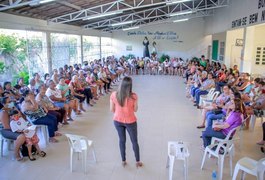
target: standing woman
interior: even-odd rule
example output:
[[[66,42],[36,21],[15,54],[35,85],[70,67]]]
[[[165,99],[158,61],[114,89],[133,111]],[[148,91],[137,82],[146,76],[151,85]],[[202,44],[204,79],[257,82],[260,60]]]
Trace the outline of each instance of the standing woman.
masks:
[[[119,143],[120,151],[122,159],[122,165],[124,166],[127,164],[126,159],[125,151],[126,147],[125,148],[126,140],[126,129],[131,139],[136,160],[136,167],[140,167],[144,165],[143,164],[140,160],[139,148],[137,136],[137,123],[136,121],[137,119],[134,112],[136,112],[138,108],[138,99],[136,94],[132,92],[132,79],[129,77],[124,77],[117,91],[112,93],[110,97],[110,109],[114,114],[114,124],[119,136]]]

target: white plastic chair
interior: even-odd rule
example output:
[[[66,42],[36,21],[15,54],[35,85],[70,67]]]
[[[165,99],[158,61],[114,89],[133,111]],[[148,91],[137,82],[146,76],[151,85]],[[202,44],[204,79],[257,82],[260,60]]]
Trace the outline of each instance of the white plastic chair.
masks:
[[[250,130],[254,131],[255,126],[256,122],[256,119],[258,118],[262,118],[260,119],[261,121],[261,125],[263,123],[263,119],[264,115],[262,117],[256,117],[255,115],[251,115],[250,120]],[[265,114],[265,111],[262,113]]]
[[[65,134],[68,140],[70,147],[70,165],[71,173],[73,170],[73,166],[72,168],[73,162],[73,157],[74,153],[78,153],[78,158],[81,153],[82,163],[82,165],[84,169],[84,172],[87,173],[87,157],[88,149],[91,148],[92,150],[94,160],[96,163],[96,157],[94,149],[92,145],[93,141],[90,140],[83,136],[70,134]]]
[[[8,150],[11,150],[11,145],[14,141],[10,139],[4,138],[0,132],[0,150],[1,150],[0,154],[2,158],[4,153],[3,150],[4,152],[4,142],[8,142],[7,143]]]
[[[44,144],[44,146],[47,146],[49,143],[49,137],[48,126],[46,125],[36,125],[36,132],[40,140],[40,144]],[[31,120],[31,119],[26,116],[27,121],[31,123],[29,124],[35,125]]]
[[[169,168],[169,180],[172,180],[173,174],[173,169],[175,160],[183,160],[184,162],[184,174],[185,180],[187,179],[188,171],[188,158],[190,154],[189,153],[186,143],[173,141],[169,141],[168,144],[168,151],[167,164],[167,168]]]
[[[211,104],[213,101],[214,100],[217,98],[220,93],[219,91],[216,91],[210,95],[207,99],[202,100],[202,105],[205,106]]]
[[[241,158],[237,163],[234,172],[232,180],[236,180],[237,175],[240,170],[242,171],[241,178],[242,179],[244,180],[245,178],[246,173],[250,174],[257,177],[257,180],[264,180],[265,166],[265,158],[262,159],[258,161],[252,159],[247,157],[243,157],[245,158]]]
[[[239,127],[232,129],[226,137],[225,139],[221,139],[213,137],[211,141],[211,144],[205,148],[204,154],[201,166],[201,168],[202,170],[204,165],[205,159],[207,154],[209,154],[209,158],[211,156],[218,158],[218,179],[222,180],[223,170],[224,160],[225,156],[229,156],[230,164],[230,174],[232,177],[232,163],[234,152],[234,146],[232,138],[234,133],[235,133],[238,128]]]
[[[239,140],[239,147],[240,151],[243,143],[243,133],[244,127],[246,120],[251,116],[247,116],[242,122],[242,123],[238,128],[237,126],[236,132],[233,137],[233,141],[238,140]]]
[[[216,88],[211,88],[208,93],[209,94],[203,95],[200,96],[199,106],[202,106],[203,105],[203,101],[209,99],[210,96],[214,93],[215,89]]]
[[[43,144],[45,146],[49,145],[49,137],[48,126],[46,125],[36,125],[36,132],[40,140],[40,144]]]

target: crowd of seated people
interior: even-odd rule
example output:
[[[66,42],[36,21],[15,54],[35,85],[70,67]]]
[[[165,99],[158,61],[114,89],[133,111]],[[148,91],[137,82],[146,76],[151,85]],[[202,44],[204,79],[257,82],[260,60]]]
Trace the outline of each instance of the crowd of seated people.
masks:
[[[202,133],[203,143],[205,148],[209,144],[212,137],[224,139],[229,132],[234,128],[241,125],[244,119],[244,128],[245,130],[249,129],[250,118],[254,115],[257,117],[264,116],[265,106],[265,79],[260,78],[258,77],[254,79],[247,73],[239,72],[237,65],[236,65],[229,69],[223,64],[213,62],[211,63],[202,56],[200,60],[190,60],[184,69],[185,69],[184,74],[186,86],[186,95],[198,109],[200,109],[202,114],[201,123],[197,128],[200,129],[205,129]],[[201,97],[207,95],[211,89],[220,93],[216,98],[201,104],[199,103]],[[256,144],[265,145],[265,121],[263,124],[263,139]],[[264,153],[264,147],[260,148]],[[218,120],[219,124],[214,121]],[[213,129],[214,122],[215,124]]]
[[[11,127],[10,123],[14,121],[16,114],[21,114],[21,118],[16,118],[25,124],[24,121],[33,125],[46,125],[48,129],[49,137],[50,142],[56,143],[57,141],[56,136],[60,136],[62,135],[58,130],[59,125],[68,125],[69,121],[73,121],[72,113],[79,115],[86,111],[86,106],[94,106],[99,98],[111,92],[112,86],[118,82],[122,74],[127,73],[128,69],[124,68],[121,64],[122,61],[118,61],[112,56],[103,60],[95,60],[90,63],[86,62],[82,65],[77,63],[73,66],[67,65],[58,69],[54,69],[52,74],[45,73],[43,77],[38,73],[34,73],[29,81],[28,85],[24,84],[24,78],[17,78],[17,83],[13,87],[10,81],[4,82],[0,87],[0,115],[1,123],[0,132],[3,137],[14,141],[14,150],[15,156],[18,161],[22,159],[20,151],[21,146],[26,144],[29,149],[29,160],[36,160],[31,154],[31,146],[38,144],[38,138],[30,141],[25,134],[29,131],[22,129],[26,127],[21,127],[19,131]],[[43,157],[47,154],[40,150],[37,145],[37,154]]]

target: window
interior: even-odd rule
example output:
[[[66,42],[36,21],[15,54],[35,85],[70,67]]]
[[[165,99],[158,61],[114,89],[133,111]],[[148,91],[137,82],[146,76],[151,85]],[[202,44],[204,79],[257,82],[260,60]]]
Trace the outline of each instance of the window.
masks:
[[[224,57],[225,47],[225,42],[220,42],[220,50],[219,57],[219,61],[224,61]]]
[[[256,55],[255,64],[258,65],[265,65],[265,47],[257,47]]]
[[[113,55],[112,46],[112,39],[108,37],[101,37],[101,50],[102,58],[107,58],[105,57],[111,56]]]
[[[83,36],[83,51],[84,61],[90,61],[95,59],[99,59],[100,57],[100,37],[92,36]]]
[[[57,68],[62,67],[66,64],[70,64],[72,65],[76,63],[80,63],[81,62],[80,51],[80,47],[78,44],[78,42],[80,42],[79,36],[75,35],[71,35],[55,33],[51,33],[51,45],[52,67],[53,69]]]

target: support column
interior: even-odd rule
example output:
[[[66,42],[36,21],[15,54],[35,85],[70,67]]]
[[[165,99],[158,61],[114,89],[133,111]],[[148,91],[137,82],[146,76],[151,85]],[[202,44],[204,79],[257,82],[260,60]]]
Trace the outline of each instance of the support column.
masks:
[[[242,52],[241,57],[241,64],[240,69],[242,72],[246,72],[251,73],[252,65],[252,61],[254,61],[253,54],[254,48],[255,31],[255,27],[253,26],[245,28],[244,29],[244,43]]]
[[[101,48],[102,44],[101,37],[100,38],[100,58],[102,61],[102,46]]]
[[[46,50],[47,54],[48,68],[49,75],[50,74],[52,74],[52,61],[51,46],[51,34],[50,32],[46,32],[46,46],[43,47],[47,47],[47,52]]]
[[[80,41],[81,45],[80,43],[81,55],[80,53],[81,57],[81,64],[83,64],[84,60],[83,51],[84,53],[83,42],[83,35],[81,35]]]

